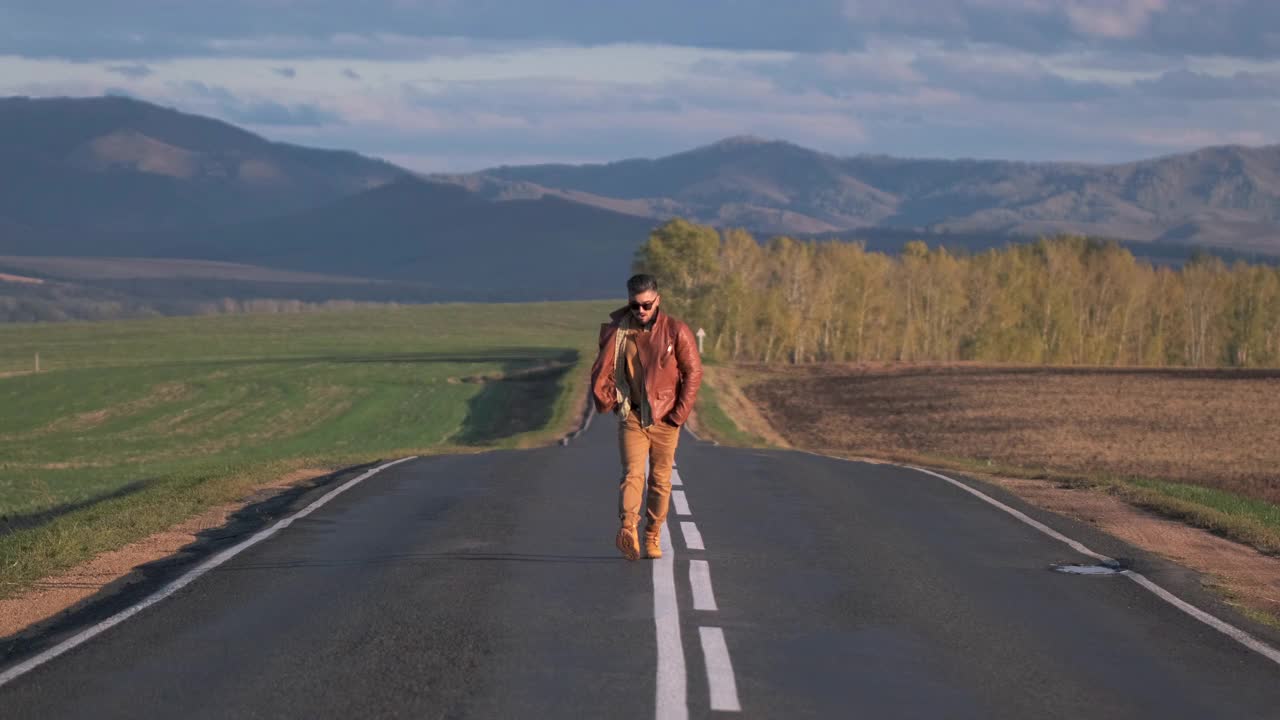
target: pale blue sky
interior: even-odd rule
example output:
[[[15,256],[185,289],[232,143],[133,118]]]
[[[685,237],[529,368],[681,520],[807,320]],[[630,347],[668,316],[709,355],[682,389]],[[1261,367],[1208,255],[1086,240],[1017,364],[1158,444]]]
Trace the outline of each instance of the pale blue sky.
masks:
[[[813,0],[784,4],[773,0],[365,0],[359,3],[277,0],[0,0],[0,94],[34,96],[124,94],[231,121],[273,139],[358,150],[426,171],[466,171],[498,164],[597,161],[668,154],[739,133],[779,138],[836,154],[883,153],[909,156],[1121,161],[1225,143],[1280,143],[1280,0]]]

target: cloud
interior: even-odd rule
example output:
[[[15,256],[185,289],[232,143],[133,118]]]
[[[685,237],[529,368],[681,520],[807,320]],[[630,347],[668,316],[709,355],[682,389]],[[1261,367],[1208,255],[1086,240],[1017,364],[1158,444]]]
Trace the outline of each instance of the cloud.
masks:
[[[156,12],[154,0],[9,0],[0,12],[0,49],[25,56],[80,59],[134,59],[203,56],[278,58],[406,58],[485,51],[486,46],[652,44],[743,50],[773,50],[813,53],[859,51],[876,42],[897,37],[956,45],[984,44],[1041,52],[1096,48],[1177,57],[1192,54],[1260,58],[1280,58],[1280,4],[1272,0],[824,0],[808,0],[799,6],[768,0],[647,0],[643,2],[472,0],[465,2],[394,0],[368,0],[359,4],[295,2],[291,0],[224,0],[218,3],[172,0],[174,12]]]
[[[142,64],[129,64],[125,65],[114,65],[106,67],[106,71],[132,79],[138,79],[147,77],[153,74],[153,70],[149,66]]]
[[[746,74],[736,79],[700,77],[696,74],[654,82],[620,82],[542,78],[522,78],[451,83],[438,87],[421,87],[408,82],[400,89],[405,111],[399,115],[404,130],[419,124],[418,133],[440,138],[449,133],[461,134],[482,133],[491,137],[510,136],[525,146],[524,155],[548,142],[570,147],[591,148],[591,154],[616,155],[621,148],[663,147],[672,151],[733,135],[752,134],[773,137],[806,137],[852,148],[868,136],[855,110],[846,102],[817,94],[800,96],[782,94],[769,83]]]
[[[460,57],[547,45],[541,42],[408,34],[397,32],[360,32],[343,30],[321,35],[285,34],[255,34],[204,38],[191,54],[198,56],[246,57],[286,59],[336,58],[370,60],[403,60]]]
[[[836,96],[857,91],[880,90],[903,90],[923,84],[925,79],[913,65],[914,55],[910,53],[895,52],[889,48],[879,47],[856,53],[831,53],[797,54],[783,62],[759,62],[747,64],[742,68],[769,80],[778,88],[786,92],[797,93],[812,91]],[[701,64],[702,69],[720,74],[733,72],[732,63],[720,61]]]
[[[1197,54],[1257,58],[1280,58],[1280,3],[1267,0],[1047,0],[846,0],[842,9],[850,24],[879,37],[893,36],[926,39],[957,45],[978,43],[1043,53],[1098,48],[1121,52],[1143,52],[1173,57]]]
[[[310,104],[287,105],[272,101],[259,100],[245,103],[232,111],[230,115],[235,121],[253,125],[278,126],[299,126],[317,127],[339,123],[339,119],[335,114]]]
[[[1149,152],[1184,149],[1196,139],[1280,139],[1273,120],[1280,60],[1245,59],[1261,46],[1257,28],[1240,30],[1249,20],[1267,20],[1270,10],[1249,0],[1232,0],[1211,12],[1180,0],[872,0],[817,2],[753,18],[754,0],[685,4],[681,27],[663,28],[642,13],[672,19],[675,5],[659,0],[618,10],[621,4],[577,4],[583,23],[553,28],[551,20],[565,18],[566,1],[539,4],[548,17],[518,28],[512,18],[531,18],[524,5],[509,2],[510,17],[496,18],[497,0],[444,3],[374,2],[341,16],[296,0],[226,0],[247,16],[205,19],[196,0],[171,0],[192,9],[186,20],[170,29],[148,14],[127,37],[105,17],[100,31],[127,60],[91,62],[0,56],[0,93],[96,95],[122,84],[137,97],[246,125],[273,138],[384,155],[436,159],[452,170],[500,158],[603,159],[667,154],[732,135],[751,134],[786,139],[833,153],[885,152],[898,155],[1024,159],[1128,160]],[[10,0],[0,12],[0,42],[14,38],[11,7],[43,13],[33,0]],[[1240,42],[1233,55],[1212,54],[1228,36]],[[784,48],[780,51],[713,49],[716,45]],[[147,57],[178,47],[185,53],[170,59]],[[665,38],[665,44],[642,44],[635,38]],[[305,5],[316,17],[290,14]],[[149,73],[121,73],[136,65]]]
[[[912,66],[931,86],[943,88],[979,99],[1015,102],[1056,103],[1096,100],[1114,96],[1118,91],[1117,87],[1103,82],[1074,80],[1056,73],[1033,58],[1014,56],[984,58],[952,54],[936,54],[918,59]]]
[[[1226,76],[1197,72],[1185,69],[1177,69],[1162,73],[1157,78],[1135,82],[1135,88],[1147,94],[1159,97],[1193,101],[1198,100],[1207,101],[1232,99],[1245,100],[1263,100],[1280,98],[1280,72],[1264,73],[1242,71]]]
[[[1087,36],[1117,39],[1133,38],[1147,30],[1153,16],[1167,9],[1167,0],[1073,0],[1068,0],[1059,6],[1066,15],[1074,29]]]
[[[1028,41],[1046,41],[1055,35],[1064,43],[1089,38],[1127,39],[1135,37],[1148,30],[1154,18],[1168,8],[1170,0],[917,0],[913,2],[900,2],[896,0],[845,0],[844,13],[853,21],[888,23],[903,33],[927,37],[979,35],[987,28],[993,31],[981,39],[991,41],[1003,35],[1015,41],[1009,44],[1018,45]]]
[[[274,100],[253,97],[243,98],[222,86],[206,84],[200,81],[188,81],[181,86],[181,92],[196,103],[204,105],[212,114],[239,123],[262,126],[283,126],[316,127],[341,124],[342,120],[337,113],[310,103],[298,103],[288,104]]]

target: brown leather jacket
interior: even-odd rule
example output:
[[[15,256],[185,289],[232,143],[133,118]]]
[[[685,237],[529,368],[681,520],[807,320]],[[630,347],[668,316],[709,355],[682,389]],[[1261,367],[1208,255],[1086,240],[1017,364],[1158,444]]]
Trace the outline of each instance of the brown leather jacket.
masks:
[[[644,386],[654,422],[663,421],[679,426],[684,424],[692,411],[702,379],[702,366],[695,336],[686,324],[658,310],[647,345],[640,358],[644,373]],[[630,312],[626,306],[610,314],[611,322],[602,324],[600,334],[600,351],[593,365],[591,377],[592,394],[596,410],[602,413],[615,410],[618,401],[615,377],[615,337],[624,316]]]

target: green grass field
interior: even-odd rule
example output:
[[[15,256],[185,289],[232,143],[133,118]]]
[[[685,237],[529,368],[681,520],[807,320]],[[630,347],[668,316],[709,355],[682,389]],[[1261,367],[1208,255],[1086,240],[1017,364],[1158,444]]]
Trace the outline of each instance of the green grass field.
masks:
[[[445,305],[283,315],[250,315],[0,327],[0,594],[10,595],[42,577],[176,523],[210,505],[242,498],[258,483],[300,468],[331,468],[408,454],[528,445],[549,441],[574,420],[583,362],[591,361],[599,323],[616,304],[607,302],[510,305]],[[43,372],[29,373],[39,352]]]
[[[722,444],[739,447],[765,447],[769,444],[762,438],[741,429],[725,411],[720,400],[720,391],[715,384],[704,376],[704,380],[698,395],[697,409],[700,429],[708,438]]]

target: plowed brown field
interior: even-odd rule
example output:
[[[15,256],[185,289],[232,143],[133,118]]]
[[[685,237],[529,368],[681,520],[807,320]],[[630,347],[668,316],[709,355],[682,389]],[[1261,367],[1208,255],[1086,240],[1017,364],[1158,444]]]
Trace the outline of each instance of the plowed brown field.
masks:
[[[746,396],[759,407],[775,430],[797,447],[894,459],[953,458],[1069,474],[1144,477],[1211,487],[1273,503],[1280,503],[1280,371],[1037,367],[957,365],[839,365],[803,367],[742,367]]]

